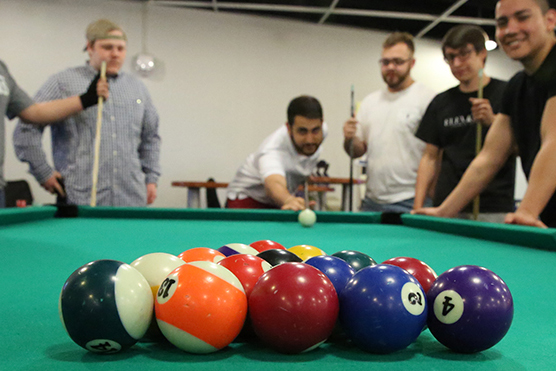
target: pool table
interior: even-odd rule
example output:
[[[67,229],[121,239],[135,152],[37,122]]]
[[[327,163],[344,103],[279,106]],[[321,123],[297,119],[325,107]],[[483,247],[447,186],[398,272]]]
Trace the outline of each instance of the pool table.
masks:
[[[373,213],[318,212],[318,223],[312,228],[304,228],[297,223],[296,213],[284,211],[174,209],[79,207],[70,212],[50,206],[0,210],[0,245],[2,256],[0,275],[5,290],[1,294],[2,312],[0,332],[2,370],[183,370],[209,371],[282,370],[286,371],[335,370],[552,370],[556,369],[556,290],[553,284],[556,261],[556,230],[404,215],[399,218]],[[298,355],[282,355],[254,341],[248,342],[238,341],[223,350],[207,355],[187,354],[168,344],[139,343],[127,351],[112,355],[100,355],[89,353],[72,342],[62,327],[58,313],[58,297],[63,284],[70,274],[81,265],[97,259],[112,259],[130,262],[147,253],[162,252],[178,254],[187,249],[200,246],[217,248],[226,243],[240,242],[248,244],[259,239],[272,239],[288,247],[299,244],[314,244],[330,254],[347,248],[366,252],[379,262],[395,256],[411,256],[425,261],[439,274],[454,266],[472,264],[487,267],[502,277],[512,291],[515,308],[513,324],[505,338],[491,349],[475,354],[457,354],[442,346],[426,329],[408,349],[385,355],[368,354],[358,349],[341,336],[332,339],[316,350]]]

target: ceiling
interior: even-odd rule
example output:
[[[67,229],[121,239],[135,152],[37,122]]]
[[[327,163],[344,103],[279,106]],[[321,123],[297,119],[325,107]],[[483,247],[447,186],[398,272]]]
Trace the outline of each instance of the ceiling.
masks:
[[[406,31],[417,37],[440,39],[453,25],[467,23],[480,25],[486,31],[490,38],[494,39],[494,10],[497,0],[458,0],[454,1],[446,0],[243,0],[239,1],[229,0],[135,0],[136,1],[146,1],[161,6],[166,6],[201,9],[213,12],[238,13],[295,20],[317,24],[336,25],[373,30],[390,31]]]

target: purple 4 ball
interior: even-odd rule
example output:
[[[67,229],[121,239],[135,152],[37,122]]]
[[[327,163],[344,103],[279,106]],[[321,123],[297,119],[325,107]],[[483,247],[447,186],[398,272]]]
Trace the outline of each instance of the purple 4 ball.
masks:
[[[505,282],[497,275],[486,268],[470,265],[453,267],[439,276],[427,294],[427,299],[429,306],[429,313],[427,323],[432,334],[439,342],[456,352],[463,353],[473,353],[483,351],[497,344],[505,335],[509,329],[513,318],[513,300],[509,289]]]

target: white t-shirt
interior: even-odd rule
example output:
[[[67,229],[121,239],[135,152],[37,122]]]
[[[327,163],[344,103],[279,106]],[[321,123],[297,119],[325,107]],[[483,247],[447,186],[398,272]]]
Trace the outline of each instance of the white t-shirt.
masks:
[[[367,174],[366,197],[377,203],[384,204],[390,204],[409,199],[414,197],[417,172],[422,155],[426,144],[414,135],[428,105],[436,93],[419,82],[414,82],[409,88],[393,93],[385,89],[371,93],[362,101],[357,116],[357,136],[367,142]]]
[[[233,200],[249,197],[266,204],[274,204],[273,200],[265,194],[264,179],[271,175],[276,174],[285,176],[289,192],[294,194],[297,189],[314,170],[322,150],[322,144],[313,155],[309,156],[302,155],[297,152],[288,133],[286,125],[282,125],[279,129],[266,138],[256,152],[249,155],[237,171],[233,179],[229,184],[227,190],[227,197]],[[327,124],[323,122],[323,141],[327,134]]]

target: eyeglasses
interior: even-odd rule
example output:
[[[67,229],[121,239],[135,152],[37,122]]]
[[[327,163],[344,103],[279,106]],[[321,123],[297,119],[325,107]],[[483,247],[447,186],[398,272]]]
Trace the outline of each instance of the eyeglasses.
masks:
[[[396,58],[391,59],[385,58],[383,58],[379,60],[379,64],[384,67],[388,67],[392,62],[395,66],[401,66],[411,60],[411,58],[406,59]]]
[[[445,62],[449,64],[453,63],[456,58],[460,58],[460,61],[464,61],[468,59],[474,50],[470,48],[466,48],[468,49],[463,49],[461,50],[457,53],[445,53],[444,58]]]

